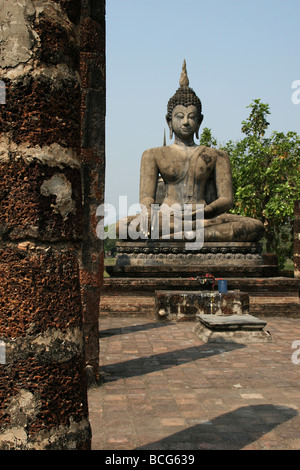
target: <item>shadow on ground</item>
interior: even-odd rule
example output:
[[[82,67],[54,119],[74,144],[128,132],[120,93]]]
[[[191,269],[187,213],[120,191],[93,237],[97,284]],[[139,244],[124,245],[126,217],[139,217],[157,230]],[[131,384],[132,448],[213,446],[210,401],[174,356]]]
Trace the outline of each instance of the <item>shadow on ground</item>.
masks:
[[[112,336],[126,334],[135,333],[140,331],[144,331],[157,328],[165,327],[170,325],[170,323],[166,323],[150,322],[152,323],[147,323],[139,325],[133,325],[128,327],[124,327],[112,328],[104,330],[100,330],[99,334],[99,338],[109,337]]]
[[[203,358],[213,356],[245,347],[243,344],[228,343],[220,345],[205,344],[184,349],[180,349],[176,350],[133,359],[103,366],[100,369],[100,375],[105,382],[109,382],[125,378],[135,377],[173,367],[188,363]]]
[[[135,449],[136,450],[194,450],[198,449],[217,450],[240,450],[244,447],[256,441],[261,437],[275,428],[293,418],[298,414],[296,410],[292,408],[281,406],[276,406],[268,404],[241,407],[231,412],[221,415],[210,421],[203,422],[194,426],[171,435],[165,438]]]

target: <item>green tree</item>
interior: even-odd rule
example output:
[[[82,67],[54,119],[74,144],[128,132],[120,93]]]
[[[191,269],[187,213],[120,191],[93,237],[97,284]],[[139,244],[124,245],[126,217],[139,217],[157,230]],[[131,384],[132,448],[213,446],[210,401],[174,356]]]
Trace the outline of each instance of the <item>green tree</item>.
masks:
[[[203,130],[201,136],[200,134],[200,139],[199,143],[200,145],[204,145],[207,147],[216,147],[217,145],[217,140],[212,136],[211,129],[205,127]]]
[[[103,244],[104,250],[106,253],[110,251],[113,258],[116,254],[116,241],[117,241],[115,233],[115,224],[111,224],[104,227],[104,230],[107,234],[107,238],[105,238]]]
[[[251,112],[249,118],[242,122],[242,131],[246,136],[239,141],[235,142],[230,141],[222,148],[229,153],[231,161],[235,202],[232,212],[245,216],[257,218],[263,222],[265,229],[266,251],[277,253],[280,267],[282,267],[286,259],[292,257],[293,251],[293,212],[295,200],[300,199],[300,137],[294,132],[289,132],[285,134],[281,132],[273,132],[270,137],[264,137],[269,124],[266,118],[269,113],[269,106],[256,99],[250,104]]]
[[[104,250],[106,253],[110,251],[111,252],[111,256],[114,257],[116,253],[116,240],[114,239],[106,238],[104,241]]]

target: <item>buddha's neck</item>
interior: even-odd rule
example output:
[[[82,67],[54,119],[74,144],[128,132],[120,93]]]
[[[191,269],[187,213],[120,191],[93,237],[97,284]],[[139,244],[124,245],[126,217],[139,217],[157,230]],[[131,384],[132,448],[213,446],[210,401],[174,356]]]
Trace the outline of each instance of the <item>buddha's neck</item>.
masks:
[[[174,144],[175,142],[175,144],[180,146],[184,148],[185,147],[192,147],[196,145],[192,137],[191,140],[187,141],[183,141],[178,138],[175,136]]]

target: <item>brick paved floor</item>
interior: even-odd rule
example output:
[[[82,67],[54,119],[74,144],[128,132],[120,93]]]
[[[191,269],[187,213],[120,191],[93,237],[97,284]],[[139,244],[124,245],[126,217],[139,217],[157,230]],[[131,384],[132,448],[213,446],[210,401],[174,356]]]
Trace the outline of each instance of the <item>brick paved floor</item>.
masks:
[[[300,339],[300,321],[296,319],[279,318],[269,318],[266,329],[270,331],[274,341],[270,343],[244,345],[204,344],[193,332],[193,322],[160,324],[148,318],[129,318],[103,317],[100,321],[100,356],[102,385],[89,389],[89,413],[92,430],[92,450],[137,450],[142,449],[159,450],[238,449],[300,449],[300,365],[292,363],[292,354],[298,351],[292,347],[293,342]]]

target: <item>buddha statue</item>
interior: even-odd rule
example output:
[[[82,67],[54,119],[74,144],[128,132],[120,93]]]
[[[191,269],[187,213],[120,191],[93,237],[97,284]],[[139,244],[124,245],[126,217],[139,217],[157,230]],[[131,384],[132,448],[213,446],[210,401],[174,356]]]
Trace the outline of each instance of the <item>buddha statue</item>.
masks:
[[[140,173],[140,204],[143,209],[142,214],[121,219],[117,225],[118,236],[122,239],[121,235],[129,224],[136,222],[139,226],[140,239],[147,238],[150,234],[153,211],[151,207],[156,204],[160,204],[158,219],[162,216],[164,207],[181,207],[188,204],[191,208],[192,221],[196,221],[200,206],[202,210],[205,242],[256,242],[262,237],[264,230],[263,224],[259,220],[228,213],[233,203],[232,179],[229,156],[225,151],[196,144],[194,140],[194,136],[199,140],[199,131],[203,118],[201,101],[189,85],[185,61],[184,61],[178,88],[175,94],[170,99],[168,103],[166,119],[170,133],[170,140],[175,136],[174,143],[160,147],[148,149],[142,154]],[[171,217],[170,239],[184,238],[183,229],[174,224]],[[160,231],[159,238],[164,238]]]

